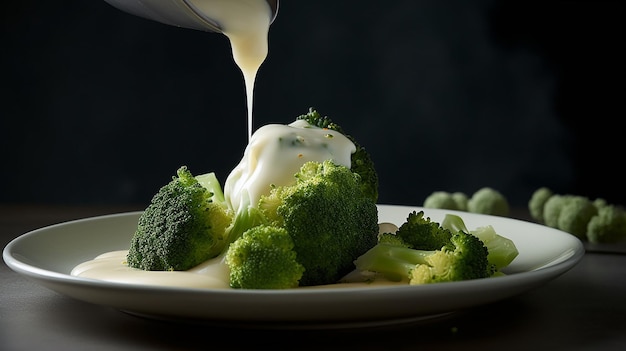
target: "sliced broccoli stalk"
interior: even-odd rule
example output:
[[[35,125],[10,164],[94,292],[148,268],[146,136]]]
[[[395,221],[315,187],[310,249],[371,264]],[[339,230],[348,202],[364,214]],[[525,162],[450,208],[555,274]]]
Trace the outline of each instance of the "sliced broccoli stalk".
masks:
[[[233,216],[220,202],[213,202],[214,193],[203,187],[185,166],[178,169],[177,173],[168,184],[160,188],[139,218],[137,227],[131,241],[127,259],[128,266],[144,270],[163,271],[187,270],[221,253],[227,244],[227,228],[230,226]]]
[[[225,198],[222,187],[214,172],[204,174],[195,176],[196,180],[205,188],[212,193],[212,201],[219,204],[226,206]]]
[[[410,285],[449,282],[484,278],[489,277],[492,273],[487,260],[487,249],[478,238],[468,233],[459,232],[452,235],[448,244],[438,250],[425,250],[413,249],[388,243],[379,243],[355,260],[355,265],[358,270],[374,272],[382,274],[390,280],[399,281],[407,280]]]

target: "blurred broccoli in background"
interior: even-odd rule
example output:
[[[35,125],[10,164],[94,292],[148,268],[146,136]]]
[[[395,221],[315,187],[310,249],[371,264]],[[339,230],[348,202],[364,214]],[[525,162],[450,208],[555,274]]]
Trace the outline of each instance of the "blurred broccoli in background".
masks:
[[[423,201],[423,208],[444,209],[455,210],[482,214],[502,216],[509,216],[510,212],[509,204],[507,199],[501,192],[489,187],[482,187],[469,197],[464,192],[456,192],[436,191],[432,193]]]
[[[557,221],[557,227],[562,230],[572,234],[582,239],[585,239],[587,230],[587,224],[599,211],[588,198],[580,196],[574,196],[569,198],[564,202]]]
[[[436,191],[432,193],[424,200],[423,205],[424,208],[443,209],[458,210],[457,204],[453,197],[451,193],[444,191]]]
[[[505,196],[495,189],[488,187],[483,187],[475,192],[468,201],[468,212],[501,216],[509,216],[509,206],[508,201]]]
[[[444,191],[435,191],[428,196],[424,201],[423,206],[425,208],[442,209],[446,209],[462,211],[467,211],[468,198],[467,195],[461,192],[454,192],[452,193]]]
[[[584,196],[569,194],[555,194],[549,188],[541,187],[534,192],[528,204],[533,219],[539,223],[567,232],[592,243],[613,243],[626,240],[626,211],[620,206],[607,203],[602,197],[592,200]]]
[[[607,204],[599,207],[596,215],[592,217],[587,225],[587,239],[592,243],[615,243],[626,239],[626,213],[623,208],[615,205]]]
[[[561,211],[564,205],[571,196],[572,195],[566,195],[554,194],[546,200],[543,209],[543,219],[542,223],[546,225],[554,228],[558,228],[558,222]]]

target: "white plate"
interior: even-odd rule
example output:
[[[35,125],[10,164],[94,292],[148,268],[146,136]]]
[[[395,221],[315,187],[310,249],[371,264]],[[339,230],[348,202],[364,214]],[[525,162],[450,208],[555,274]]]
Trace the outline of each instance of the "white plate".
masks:
[[[248,325],[286,328],[355,327],[430,320],[468,308],[502,300],[538,287],[566,272],[582,258],[584,251],[581,241],[568,233],[533,223],[508,218],[405,206],[379,205],[379,221],[401,224],[412,210],[422,210],[434,220],[440,222],[446,213],[458,213],[470,229],[491,224],[498,233],[513,240],[519,251],[519,255],[506,270],[507,275],[503,277],[418,286],[339,287],[325,288],[276,290],[199,289],[137,285],[109,282],[71,276],[70,272],[76,265],[105,252],[128,249],[140,212],[125,213],[88,218],[54,225],[29,232],[11,241],[3,250],[3,258],[11,269],[56,292],[87,302],[111,307],[138,315],[179,320],[188,320],[244,326]]]

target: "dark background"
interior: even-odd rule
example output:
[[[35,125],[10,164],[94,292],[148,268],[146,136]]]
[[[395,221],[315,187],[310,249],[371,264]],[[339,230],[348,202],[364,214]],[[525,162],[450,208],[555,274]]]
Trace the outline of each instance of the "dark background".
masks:
[[[514,206],[525,206],[535,188],[546,185],[558,193],[575,193],[626,205],[623,165],[624,69],[623,5],[617,1],[443,1],[396,0],[388,2],[357,0],[284,1],[270,32],[270,53],[257,78],[254,111],[255,128],[268,123],[288,123],[311,107],[332,118],[369,150],[380,172],[380,203],[419,205],[434,190],[473,192],[486,185],[501,190]],[[50,1],[21,0],[4,3],[2,13],[1,48],[0,140],[2,148],[0,203],[75,204],[146,204],[159,187],[169,181],[179,166],[186,165],[196,174],[215,171],[222,182],[241,157],[247,141],[245,91],[240,71],[232,60],[229,44],[225,36],[169,26],[126,14],[99,0]]]

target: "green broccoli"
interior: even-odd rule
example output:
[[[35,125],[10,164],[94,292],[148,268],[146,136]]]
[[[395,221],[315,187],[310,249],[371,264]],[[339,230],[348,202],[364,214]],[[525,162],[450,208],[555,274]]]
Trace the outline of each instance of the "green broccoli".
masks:
[[[543,207],[542,217],[533,216],[537,222],[570,233],[582,240],[586,240],[592,243],[614,243],[626,238],[626,213],[623,207],[608,203],[604,198],[597,198],[593,200],[585,196],[568,194],[554,194],[546,188],[538,188],[529,202],[529,209],[539,210]]]
[[[586,237],[589,242],[594,243],[614,243],[626,240],[626,212],[622,207],[610,204],[606,204],[598,207],[598,213],[590,219],[587,225]]]
[[[437,250],[424,250],[409,248],[404,245],[397,245],[387,242],[379,243],[355,260],[354,264],[358,270],[380,273],[389,279],[395,281],[407,281],[411,285],[458,281],[471,279],[488,278],[492,273],[487,258],[487,249],[478,238],[468,233],[458,232],[451,235],[449,243]]]
[[[543,216],[545,203],[553,194],[552,190],[546,187],[540,187],[533,193],[528,203],[528,208],[532,219],[533,219],[541,224],[544,220]]]
[[[512,240],[497,233],[494,228],[490,225],[479,227],[473,230],[468,230],[462,218],[457,215],[451,214],[446,214],[441,224],[442,227],[452,232],[456,232],[460,231],[467,232],[479,238],[485,245],[488,251],[488,263],[494,267],[496,272],[501,272],[502,269],[506,267],[519,255],[519,251]]]
[[[434,250],[439,249],[449,243],[452,232],[441,227],[439,223],[433,221],[428,217],[424,217],[424,211],[411,211],[408,215],[404,223],[399,226],[397,231],[393,234],[383,234],[378,237],[381,242],[380,236],[391,235],[401,240],[410,248],[416,248],[424,250]]]
[[[127,261],[130,267],[146,270],[186,270],[220,254],[226,246],[227,240],[227,227],[231,226],[232,214],[220,203],[214,201],[214,194],[198,182],[185,165],[177,170],[177,175],[154,195],[149,205],[141,215],[135,232],[131,240]],[[209,175],[204,178],[209,182],[215,175]],[[214,188],[217,194],[220,189]]]
[[[565,194],[554,194],[545,201],[543,208],[543,224],[572,234],[579,238],[584,239],[586,235],[588,222],[597,214],[598,208],[593,202],[586,197],[577,195]]]
[[[451,193],[444,191],[435,191],[426,197],[423,203],[423,207],[425,208],[440,209],[459,210],[458,204],[454,197],[453,197]]]
[[[275,289],[294,288],[298,286],[304,270],[304,266],[297,262],[296,254],[293,241],[286,229],[279,227],[260,225],[248,230],[230,246],[225,256],[225,262],[230,269],[229,276],[229,283],[232,288]]]
[[[562,204],[557,221],[557,228],[574,235],[581,239],[585,239],[587,231],[587,225],[591,219],[593,217],[599,212],[595,205],[588,198],[581,196],[568,196]]]
[[[468,212],[483,214],[501,216],[508,216],[510,211],[508,201],[504,195],[495,189],[488,187],[483,187],[475,192],[469,199],[467,205]]]
[[[300,286],[307,286],[334,283],[353,269],[353,260],[376,244],[378,232],[378,213],[376,205],[370,196],[364,193],[361,186],[362,178],[346,167],[335,164],[329,160],[322,162],[306,162],[295,176],[296,182],[292,185],[274,187],[268,195],[261,196],[258,206],[270,225],[286,229],[293,241],[298,263],[304,266],[305,270],[300,281]]]
[[[360,175],[363,192],[369,196],[373,202],[377,202],[379,193],[378,195],[379,180],[377,172],[370,154],[365,148],[356,141],[354,137],[345,133],[341,127],[332,121],[329,117],[320,115],[312,106],[306,114],[298,116],[295,120],[304,120],[314,126],[321,128],[325,128],[339,132],[347,137],[356,146],[356,150],[351,156],[351,171]]]
[[[544,205],[543,212],[543,224],[550,227],[558,229],[558,222],[561,210],[564,205],[571,197],[571,195],[566,195],[554,194],[547,199]]]

